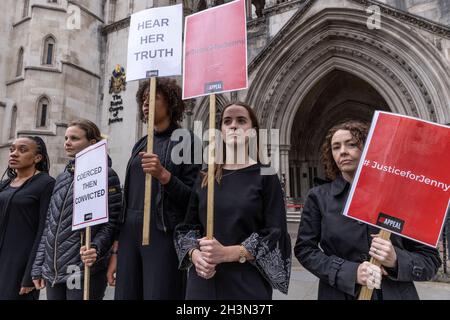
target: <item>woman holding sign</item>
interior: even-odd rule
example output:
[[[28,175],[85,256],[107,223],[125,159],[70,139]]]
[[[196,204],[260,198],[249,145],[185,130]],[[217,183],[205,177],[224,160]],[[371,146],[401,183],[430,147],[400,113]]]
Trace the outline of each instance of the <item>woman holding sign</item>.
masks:
[[[84,245],[84,230],[72,231],[73,197],[74,173],[75,159],[69,161],[63,173],[58,176],[51,198],[44,232],[41,239],[32,270],[33,281],[37,289],[46,288],[47,300],[83,300],[83,276],[84,264],[91,266],[90,292],[89,297],[93,300],[103,299],[105,289],[107,284],[106,275],[109,253],[112,244],[117,221],[121,207],[121,194],[119,178],[111,166],[111,162],[109,158],[108,179],[108,190],[109,222],[91,227],[91,249],[87,251]],[[71,122],[66,130],[64,147],[68,157],[73,158],[79,152],[103,139],[97,126],[89,120],[82,119]]]
[[[7,179],[0,183],[0,300],[29,300],[38,299],[39,294],[34,289],[34,285],[31,276],[31,269],[39,242],[44,228],[46,215],[55,180],[48,175],[50,165],[49,159],[44,141],[38,137],[22,137],[15,140],[10,147],[10,151],[8,167],[2,178],[7,174]]]
[[[108,272],[108,280],[111,285],[115,285],[115,299],[142,299],[149,300],[172,299],[184,299],[185,274],[177,269],[177,258],[173,241],[173,230],[175,225],[183,221],[193,184],[199,172],[201,164],[194,164],[193,135],[186,130],[182,141],[171,138],[175,130],[179,128],[185,106],[182,100],[181,89],[174,80],[166,78],[157,78],[156,94],[153,153],[147,153],[147,135],[135,144],[127,168],[124,189],[124,204],[119,233],[115,242]],[[152,183],[150,233],[150,245],[142,246],[145,179],[145,173],[152,174]],[[144,122],[148,120],[149,104],[149,84],[147,80],[141,84],[137,92],[136,97],[141,117]],[[190,151],[187,162],[175,160],[172,150],[185,145],[184,152]]]
[[[290,276],[291,256],[291,243],[287,229],[285,205],[280,182],[276,174],[265,174],[263,166],[253,159],[258,159],[256,150],[254,155],[249,154],[250,138],[254,133],[259,134],[259,126],[256,116],[251,107],[241,102],[226,105],[221,114],[220,125],[224,144],[224,164],[215,164],[214,239],[205,238],[207,219],[207,182],[208,176],[206,172],[197,179],[190,201],[185,221],[176,227],[176,243],[181,269],[189,269],[186,299],[272,299],[273,288],[287,294]]]
[[[357,121],[350,121],[335,126],[329,130],[322,148],[322,157],[327,177],[333,181],[311,189],[307,197],[303,211],[294,252],[301,264],[320,279],[318,299],[357,299],[362,286],[366,286],[370,289],[375,289],[372,299],[380,300],[401,299],[419,299],[413,281],[429,281],[436,273],[441,263],[437,250],[410,240],[395,235],[391,235],[391,240],[385,240],[378,236],[379,229],[344,216],[342,214],[351,185],[356,172],[368,132],[368,125]],[[381,268],[368,262],[371,256],[381,262]]]

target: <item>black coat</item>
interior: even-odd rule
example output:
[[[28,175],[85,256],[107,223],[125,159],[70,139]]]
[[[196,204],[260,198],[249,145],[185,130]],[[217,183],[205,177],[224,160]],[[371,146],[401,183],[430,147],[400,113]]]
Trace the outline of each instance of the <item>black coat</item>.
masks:
[[[294,249],[295,255],[301,264],[320,279],[318,299],[354,299],[358,297],[361,287],[356,282],[357,269],[360,264],[370,258],[368,254],[372,239],[371,234],[377,234],[379,229],[357,221],[342,215],[350,187],[349,183],[339,176],[335,181],[314,188],[309,192],[303,211],[296,244]],[[413,281],[426,281],[431,279],[436,273],[441,263],[438,251],[429,247],[396,235],[392,234],[391,239],[397,255],[397,269],[386,269],[390,275],[383,277],[381,285],[381,296],[382,300],[419,299]]]
[[[77,266],[80,271],[84,270],[84,265],[81,260],[79,252],[81,246],[83,230],[72,231],[73,195],[74,165],[74,161],[70,161],[64,172],[57,177],[47,214],[46,223],[45,228],[33,266],[32,271],[32,275],[33,279],[43,278],[53,284],[65,283],[68,277],[73,275],[68,267],[73,266]],[[112,242],[121,208],[121,202],[122,198],[119,178],[113,169],[109,166],[108,173],[108,190],[109,220],[107,223],[101,224],[91,227],[91,246],[97,249],[98,255],[97,261],[91,268],[91,274],[107,269],[108,259],[108,255]],[[111,166],[111,160],[108,165]]]
[[[171,180],[165,185],[159,184],[158,191],[156,197],[156,210],[157,218],[155,222],[158,229],[165,232],[174,230],[175,226],[183,221],[185,216],[191,193],[191,189],[201,168],[201,164],[194,164],[194,141],[195,137],[189,130],[190,143],[186,142],[188,139],[180,137],[180,139],[172,141],[169,135],[163,146],[163,153],[165,156],[160,158],[161,163],[171,174]],[[124,194],[122,208],[122,212],[119,220],[121,225],[125,222],[128,206],[128,201],[127,197],[129,185],[129,176],[131,163],[138,153],[146,150],[147,144],[147,136],[144,136],[137,142],[133,148],[131,156],[127,166],[124,187]],[[176,164],[171,161],[172,150],[176,147],[184,146],[184,151],[188,152],[191,163],[184,163]],[[174,124],[166,130],[170,134],[177,128]],[[115,238],[118,239],[118,233]]]
[[[28,180],[20,187],[14,190],[8,198],[6,204],[0,209],[0,299],[31,299],[35,292],[24,296],[19,296],[20,287],[34,287],[31,276],[31,270],[44,227],[46,215],[55,180],[46,173],[42,172],[32,177]],[[8,187],[10,180],[0,185],[0,193]]]

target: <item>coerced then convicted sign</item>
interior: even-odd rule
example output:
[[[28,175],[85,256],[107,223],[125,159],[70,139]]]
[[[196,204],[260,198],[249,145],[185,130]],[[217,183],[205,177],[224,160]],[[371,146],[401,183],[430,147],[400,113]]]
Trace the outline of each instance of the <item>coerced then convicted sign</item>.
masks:
[[[108,222],[109,217],[108,212],[108,164],[106,148],[106,140],[103,140],[83,150],[76,155],[74,176],[73,205],[73,214],[72,231],[103,223]]]
[[[410,117],[377,111],[374,116],[366,144],[343,214],[347,216],[436,248],[450,203],[450,127]]]
[[[248,85],[247,70],[247,47],[245,1],[239,0],[208,9],[186,17],[185,24],[183,89],[183,99],[191,98],[217,93],[246,89]]]
[[[141,11],[132,15],[131,17],[128,42],[127,69],[127,82],[147,78],[181,75],[182,39],[182,4],[172,6],[155,8]]]

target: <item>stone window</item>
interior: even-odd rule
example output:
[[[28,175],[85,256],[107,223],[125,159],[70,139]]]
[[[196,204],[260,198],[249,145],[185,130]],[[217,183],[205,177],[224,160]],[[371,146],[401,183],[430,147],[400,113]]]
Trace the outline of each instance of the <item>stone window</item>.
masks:
[[[39,99],[38,103],[37,112],[36,123],[36,127],[47,127],[47,122],[50,105],[49,100],[47,97],[43,97]]]
[[[10,128],[9,137],[10,139],[14,139],[16,134],[16,130],[17,114],[17,106],[13,106],[12,112],[11,115],[11,124]]]
[[[128,0],[128,15],[129,15],[133,14],[134,10],[134,0]]]
[[[6,108],[6,103],[0,101],[0,124],[5,125],[6,125],[7,121],[7,118],[5,118]],[[5,141],[4,140],[4,131],[2,126],[2,130],[0,132],[0,143],[2,143],[2,145]]]
[[[53,65],[54,61],[54,56],[55,46],[56,42],[54,37],[52,36],[47,36],[44,41],[44,50],[43,55],[42,64],[47,65]]]
[[[115,21],[116,11],[117,0],[110,0],[109,3],[109,10],[108,21],[109,23],[113,23]]]
[[[16,69],[16,77],[20,76],[22,74],[23,64],[24,49],[22,48],[20,48],[18,55],[18,57]]]
[[[24,0],[23,3],[22,19],[23,18],[24,18],[28,16],[29,8],[29,0]]]

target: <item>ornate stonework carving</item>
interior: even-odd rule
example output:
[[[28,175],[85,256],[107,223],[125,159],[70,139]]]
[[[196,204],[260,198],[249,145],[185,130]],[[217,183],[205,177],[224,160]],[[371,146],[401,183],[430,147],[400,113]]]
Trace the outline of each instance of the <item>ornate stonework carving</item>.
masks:
[[[386,14],[394,17],[414,26],[419,28],[424,29],[430,32],[446,38],[450,39],[450,28],[446,26],[412,14],[403,11],[392,7],[382,3],[378,1],[368,0],[349,0],[366,6],[376,5],[380,7],[382,14]]]
[[[303,74],[308,73],[308,69],[314,68],[324,55],[337,56],[335,55],[344,56],[350,56],[354,58],[361,59],[380,70],[393,80],[401,93],[402,93],[409,105],[413,116],[419,116],[418,110],[411,95],[399,77],[398,77],[386,66],[378,60],[362,52],[343,46],[330,46],[316,55],[314,59],[309,60],[306,64],[296,71],[296,74]],[[288,102],[286,99],[291,88],[295,87],[298,83],[298,79],[294,76],[284,88],[277,88],[282,85],[282,81],[287,81],[282,79],[280,73],[280,78],[276,80],[276,84],[271,92],[272,94],[269,98],[269,103],[265,104],[262,114],[266,125],[268,120],[268,116],[273,115],[270,122],[271,126],[276,126],[280,113],[284,113],[285,107],[277,107],[274,112],[270,113],[268,109],[269,107],[274,105],[273,97],[273,92],[280,90],[284,92],[276,103],[279,106],[285,106]],[[287,65],[285,69],[290,69]]]
[[[204,96],[206,97],[201,97],[197,98],[197,106],[193,108],[193,117],[194,119],[202,121],[204,128],[209,125],[209,96]],[[216,94],[216,126],[219,121],[222,109],[229,101],[225,95],[221,94]]]
[[[302,42],[302,47],[293,47],[290,36],[293,29],[297,30],[298,16],[294,15],[290,22],[291,26],[283,28],[277,36],[260,55],[255,58],[250,67],[250,74],[258,67],[268,83],[264,84],[257,77],[251,87],[258,87],[255,91],[251,88],[247,97],[248,102],[259,99],[258,105],[261,109],[258,113],[264,126],[271,127],[279,125],[278,120],[280,115],[286,108],[292,88],[298,86],[299,76],[308,72],[310,68],[317,65],[317,61],[325,55],[351,57],[357,67],[357,61],[361,60],[361,65],[368,64],[385,74],[385,78],[395,83],[395,88],[407,105],[412,116],[420,116],[419,106],[426,111],[432,121],[437,121],[436,107],[431,96],[439,100],[435,93],[431,95],[424,83],[442,82],[432,77],[443,77],[423,69],[424,57],[414,51],[405,56],[406,44],[398,40],[390,41],[383,41],[382,35],[368,33],[361,29],[360,22],[342,25],[332,17],[328,18],[329,30],[318,35],[309,35],[309,40]],[[273,61],[278,67],[274,69],[265,65],[266,55],[278,57]],[[324,41],[333,41],[340,44],[331,46],[320,51],[319,45],[322,45]],[[264,98],[257,98],[253,96],[255,92],[265,92]],[[280,56],[278,52],[290,52],[290,55]],[[272,70],[271,79],[267,78],[269,70]],[[444,81],[441,85],[446,86],[448,82]],[[433,68],[430,61],[425,62]],[[313,57],[311,51],[316,51]],[[434,63],[443,63],[436,60]]]
[[[106,26],[102,29],[102,34],[105,35],[110,34],[108,33],[116,32],[122,29],[129,27],[130,23],[130,17],[128,17],[113,23]]]
[[[349,0],[365,6],[376,5],[380,7],[382,13],[386,14],[401,20],[419,28],[426,30],[434,34],[450,39],[450,27],[436,23],[431,21],[391,7],[377,1],[371,0]],[[288,23],[281,29],[277,35],[267,46],[263,51],[261,51],[249,65],[249,72],[250,74],[253,70],[265,56],[270,55],[276,48],[278,44],[278,39],[283,39],[288,32],[302,17],[312,6],[317,0],[306,0],[303,4],[296,1],[288,2],[297,5],[303,5],[294,15]],[[281,10],[287,4],[283,3],[276,6],[269,8],[264,11],[265,14],[270,12],[270,10]],[[252,28],[254,24],[258,24],[265,23],[265,19],[258,19],[249,22],[247,27]]]

